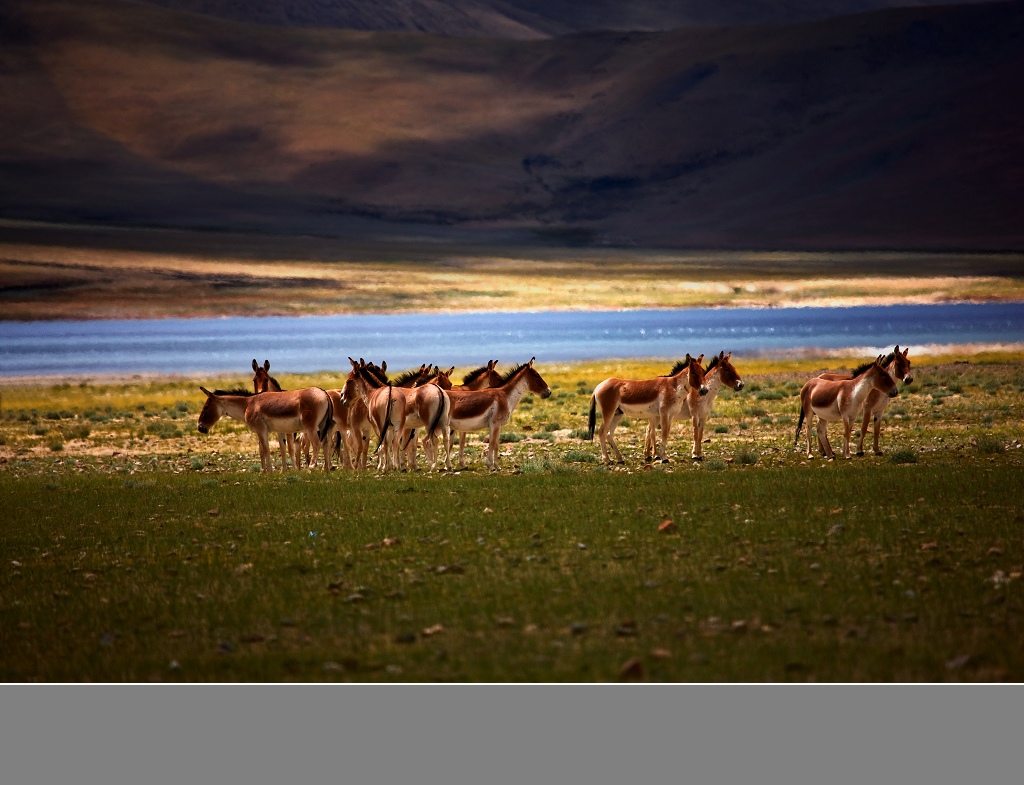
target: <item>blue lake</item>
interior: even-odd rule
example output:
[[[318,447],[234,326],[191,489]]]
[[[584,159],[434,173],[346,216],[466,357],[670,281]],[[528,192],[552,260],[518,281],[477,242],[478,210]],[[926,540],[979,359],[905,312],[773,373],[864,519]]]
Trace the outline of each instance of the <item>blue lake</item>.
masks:
[[[1024,303],[995,303],[770,309],[702,309],[524,313],[520,312],[189,319],[24,322],[0,321],[0,376],[126,373],[180,373],[245,371],[252,359],[270,359],[275,372],[310,372],[348,368],[347,356],[387,361],[390,368],[401,369],[427,362],[464,367],[496,358],[506,367],[536,355],[540,363],[603,358],[647,357],[673,359],[690,354],[732,351],[740,356],[803,350],[929,345],[1014,343],[1024,341]]]

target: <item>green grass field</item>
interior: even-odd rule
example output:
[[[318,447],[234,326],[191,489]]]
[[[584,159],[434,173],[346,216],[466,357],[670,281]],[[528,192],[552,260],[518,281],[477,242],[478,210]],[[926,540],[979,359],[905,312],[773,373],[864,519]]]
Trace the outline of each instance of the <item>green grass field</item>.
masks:
[[[1024,676],[1022,640],[1024,364],[1009,355],[966,364],[915,362],[916,381],[890,407],[882,436],[885,455],[809,463],[793,446],[798,386],[825,362],[735,362],[748,383],[744,393],[722,393],[708,428],[704,464],[689,463],[689,443],[680,425],[670,441],[674,462],[647,468],[642,462],[643,423],[629,422],[620,441],[630,463],[614,470],[600,465],[598,445],[579,438],[592,386],[610,373],[611,363],[541,369],[555,392],[548,401],[528,397],[517,412],[497,475],[484,472],[477,442],[469,471],[450,474],[259,473],[254,439],[224,422],[205,440],[193,430],[200,400],[190,380],[3,386],[0,428],[0,552],[0,681],[208,681],[352,680],[363,681],[823,680],[862,681],[1021,680]],[[613,367],[638,377],[662,364],[620,363]]]

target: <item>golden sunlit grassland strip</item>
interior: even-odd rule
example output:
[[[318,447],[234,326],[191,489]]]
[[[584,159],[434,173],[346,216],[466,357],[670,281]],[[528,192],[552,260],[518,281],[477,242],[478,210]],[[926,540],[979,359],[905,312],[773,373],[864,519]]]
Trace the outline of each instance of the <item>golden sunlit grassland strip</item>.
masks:
[[[783,362],[734,360],[747,385],[742,393],[721,392],[708,428],[704,463],[691,464],[685,427],[676,426],[668,465],[643,465],[643,422],[626,421],[620,429],[627,466],[608,470],[599,463],[598,446],[581,438],[591,388],[610,371],[637,376],[664,371],[664,363],[608,362],[540,368],[554,390],[550,399],[525,398],[503,436],[501,473],[483,471],[478,440],[472,440],[470,470],[437,476],[337,472],[259,473],[254,439],[235,423],[221,421],[205,439],[194,432],[200,397],[193,380],[165,379],[1,384],[0,493],[5,502],[0,538],[0,680],[490,680],[836,680],[1019,681],[1023,676],[1024,501],[1024,357],[996,355],[957,363],[917,357],[914,380],[887,409],[882,455],[835,462],[809,461],[793,446],[799,386],[811,373],[857,362],[808,358]],[[282,377],[284,385],[333,384],[339,376]]]
[[[469,251],[453,246],[447,252],[433,244],[428,251],[396,248],[388,255],[321,241],[268,242],[270,249],[254,250],[251,238],[243,245],[230,245],[213,255],[201,250],[175,252],[32,243],[0,243],[0,298],[6,319],[158,318],[234,315],[285,315],[468,310],[550,310],[743,306],[768,307],[1024,300],[1024,255],[986,254],[655,252],[616,250]]]

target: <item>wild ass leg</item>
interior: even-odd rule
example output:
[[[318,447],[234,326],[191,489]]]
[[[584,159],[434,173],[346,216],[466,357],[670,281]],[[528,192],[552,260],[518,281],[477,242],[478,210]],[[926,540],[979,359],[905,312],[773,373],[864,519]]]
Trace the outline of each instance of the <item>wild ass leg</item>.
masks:
[[[853,418],[847,415],[843,415],[844,439],[844,448],[843,455],[844,459],[851,459],[850,445],[853,425]]]
[[[660,419],[661,429],[661,433],[659,453],[659,457],[662,463],[666,463],[670,462],[666,452],[668,435],[671,429],[671,415],[665,407],[661,413]]]
[[[605,457],[605,461],[609,463],[608,456],[608,452],[605,443],[610,446],[619,464],[624,464],[625,462],[614,438],[614,432],[623,416],[621,410],[616,409],[612,416],[603,422],[600,434],[602,446],[604,450]]]
[[[703,434],[703,422],[698,414],[692,415],[693,435],[693,448],[691,456],[693,460],[703,460],[702,450]]]
[[[657,426],[654,418],[649,418],[645,436],[644,455],[645,464],[653,461],[653,455],[657,438],[656,434]]]
[[[872,413],[865,408],[864,416],[860,431],[856,455],[864,455],[864,443],[868,427],[872,417]]]
[[[834,459],[835,455],[834,451],[829,441],[827,431],[827,421],[819,417],[817,420],[817,430],[819,446],[823,456],[829,459]]]
[[[487,462],[488,468],[492,471],[498,471],[498,464],[500,448],[500,424],[492,423],[489,433],[489,442],[487,448]]]
[[[270,453],[269,440],[269,432],[261,422],[260,425],[264,426],[255,431],[258,439],[262,471],[269,472],[273,470],[273,466]]]
[[[873,429],[874,451],[876,455],[883,455],[879,442],[881,421],[881,413],[876,413],[874,417]]]

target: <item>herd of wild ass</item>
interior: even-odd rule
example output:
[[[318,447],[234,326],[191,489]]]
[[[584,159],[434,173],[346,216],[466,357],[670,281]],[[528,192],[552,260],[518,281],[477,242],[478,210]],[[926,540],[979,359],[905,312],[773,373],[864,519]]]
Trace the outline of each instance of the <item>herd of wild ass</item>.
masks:
[[[252,360],[253,390],[202,390],[207,398],[198,420],[198,430],[205,434],[223,415],[241,420],[257,435],[263,471],[272,470],[270,433],[278,434],[283,468],[301,465],[300,454],[312,468],[322,451],[324,469],[329,472],[334,455],[345,469],[366,469],[371,437],[377,439],[377,470],[416,469],[417,444],[421,445],[431,470],[436,469],[444,447],[444,468],[451,471],[452,434],[459,433],[459,465],[464,468],[466,434],[476,431],[487,431],[485,459],[488,470],[498,470],[500,433],[525,393],[549,397],[551,390],[534,366],[535,358],[500,374],[493,360],[466,375],[459,386],[449,379],[455,368],[445,370],[429,364],[389,379],[386,366],[349,358],[352,368],[342,389],[330,390],[314,387],[285,391],[269,373],[271,363]],[[591,398],[587,435],[590,440],[597,431],[604,461],[625,463],[613,435],[624,415],[648,419],[644,457],[651,462],[657,442],[657,458],[667,463],[667,441],[674,418],[689,418],[693,427],[692,459],[703,460],[704,429],[721,386],[740,391],[745,386],[729,355],[721,351],[704,366],[703,355],[678,362],[668,374],[644,381],[611,377],[597,385]],[[863,416],[857,454],[862,454],[869,423],[874,425],[874,452],[880,455],[879,436],[881,414],[898,391],[896,380],[912,383],[908,350],[896,346],[892,353],[880,356],[847,374],[825,373],[808,380],[801,390],[796,442],[807,419],[807,458],[814,458],[814,422],[819,452],[831,459],[835,457],[827,436],[827,422],[844,423],[844,458],[850,458],[850,438],[856,419]]]

